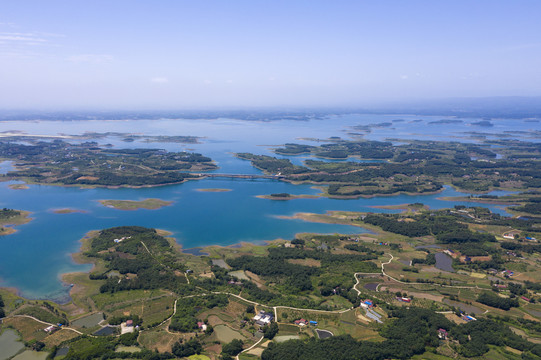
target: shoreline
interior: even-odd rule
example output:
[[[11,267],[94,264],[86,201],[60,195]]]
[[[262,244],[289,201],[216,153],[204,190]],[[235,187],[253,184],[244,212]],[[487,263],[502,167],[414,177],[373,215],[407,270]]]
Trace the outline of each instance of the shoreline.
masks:
[[[16,210],[20,212],[20,215],[15,216],[14,219],[5,219],[5,221],[0,221],[0,228],[4,229],[0,232],[0,236],[10,235],[19,231],[14,227],[26,224],[34,219],[30,217],[31,213],[30,211],[20,210]]]

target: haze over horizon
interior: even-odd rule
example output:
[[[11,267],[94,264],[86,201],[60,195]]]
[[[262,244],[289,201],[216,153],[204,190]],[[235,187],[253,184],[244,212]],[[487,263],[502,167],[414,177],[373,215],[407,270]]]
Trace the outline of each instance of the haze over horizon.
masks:
[[[132,0],[80,2],[22,0],[2,4],[0,15],[0,108],[41,108],[50,109],[83,108],[150,108],[163,109],[225,107],[319,106],[363,106],[380,103],[424,99],[506,96],[541,96],[541,24],[538,20],[541,3],[532,0],[504,1],[397,1],[375,2],[345,1],[338,5],[322,1],[226,2],[215,1],[197,2],[165,0],[158,3]]]

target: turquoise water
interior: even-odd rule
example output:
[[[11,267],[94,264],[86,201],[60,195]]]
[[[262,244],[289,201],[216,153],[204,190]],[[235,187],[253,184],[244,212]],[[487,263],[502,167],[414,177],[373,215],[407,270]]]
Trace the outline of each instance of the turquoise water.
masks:
[[[318,194],[310,185],[294,185],[274,180],[206,179],[177,185],[137,189],[85,189],[32,185],[26,190],[8,189],[9,183],[0,183],[0,206],[31,211],[33,220],[29,223],[18,227],[16,234],[0,237],[0,286],[17,287],[24,296],[31,298],[51,298],[59,301],[65,300],[69,287],[60,281],[61,273],[76,271],[88,271],[90,266],[73,264],[70,254],[79,250],[79,240],[90,230],[123,225],[139,225],[169,230],[185,249],[213,244],[229,245],[244,241],[259,241],[280,238],[290,239],[298,232],[338,233],[362,233],[364,229],[350,226],[315,223],[279,218],[301,212],[323,213],[329,210],[392,212],[390,210],[375,209],[371,206],[420,202],[436,209],[462,204],[472,207],[472,203],[443,202],[437,199],[444,196],[465,195],[448,188],[442,193],[433,195],[380,197],[354,200],[337,200],[324,198],[275,201],[256,198],[256,195],[285,192],[293,194]],[[260,154],[272,154],[270,145],[278,145],[288,142],[300,142],[299,137],[327,138],[331,136],[348,137],[344,134],[352,125],[388,121],[397,117],[351,115],[307,122],[289,121],[263,122],[251,122],[226,119],[210,120],[103,121],[45,122],[0,122],[0,131],[19,130],[34,134],[80,134],[86,131],[136,132],[152,135],[186,135],[205,136],[201,144],[143,143],[125,143],[115,137],[99,139],[100,143],[110,143],[119,147],[157,147],[175,151],[190,150],[200,152],[215,159],[220,167],[216,172],[252,174],[261,173],[246,161],[235,158],[233,152],[252,152]],[[449,134],[466,130],[456,125],[426,125],[430,122],[443,117],[423,117],[424,126],[407,122],[422,117],[410,117],[406,121],[393,124],[394,130],[387,128],[377,128],[367,137],[373,139],[441,136],[445,131]],[[145,198],[157,198],[174,201],[173,205],[157,210],[120,211],[102,206],[97,200],[104,199],[140,200]],[[494,128],[518,130],[540,125],[538,123],[525,123],[518,120],[500,120]],[[55,214],[53,209],[70,208],[84,211],[83,213]],[[199,192],[199,188],[228,188],[231,192]],[[296,164],[308,157],[291,157]],[[490,207],[492,211],[504,214],[504,210],[497,207]],[[9,164],[0,165],[0,170],[9,169]]]

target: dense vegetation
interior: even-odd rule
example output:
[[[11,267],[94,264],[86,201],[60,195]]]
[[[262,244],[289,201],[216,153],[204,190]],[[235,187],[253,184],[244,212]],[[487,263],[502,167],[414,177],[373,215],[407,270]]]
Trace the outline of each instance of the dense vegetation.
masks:
[[[465,243],[495,241],[494,235],[470,231],[467,225],[458,220],[463,218],[454,216],[447,211],[441,211],[436,213],[433,212],[429,213],[425,212],[408,217],[407,222],[403,216],[396,214],[370,214],[365,216],[362,220],[366,223],[378,226],[387,231],[411,237],[416,237],[430,235],[434,235],[439,242],[444,243]]]
[[[541,356],[541,345],[535,345],[515,334],[504,325],[492,320],[480,320],[461,325],[457,325],[449,321],[442,315],[426,309],[412,308],[408,310],[403,308],[390,311],[392,318],[379,332],[386,340],[380,343],[365,341],[357,341],[348,335],[344,336],[337,336],[322,340],[312,338],[307,341],[299,340],[292,340],[281,343],[271,343],[262,355],[262,360],[290,360],[297,359],[318,360],[322,359],[349,360],[359,359],[380,360],[392,358],[405,359],[424,352],[439,345],[437,330],[441,328],[446,329],[459,343],[458,349],[459,353],[466,357],[479,356],[484,354],[489,350],[488,345],[508,346],[537,356]]]
[[[51,142],[40,142],[30,145],[8,142],[0,142],[0,157],[15,161],[22,167],[3,176],[10,179],[27,180],[37,183],[70,185],[131,186],[156,185],[176,183],[198,176],[183,172],[179,170],[207,170],[216,168],[211,159],[200,154],[183,152],[168,152],[157,149],[114,149],[102,148],[95,142],[87,142],[79,144],[73,144],[60,140],[55,140]]]
[[[101,285],[100,291],[111,293],[124,290],[141,289],[156,289],[161,288],[175,290],[186,281],[185,277],[178,274],[179,271],[184,272],[184,266],[177,260],[167,239],[157,234],[156,230],[135,226],[125,226],[103,230],[95,237],[91,239],[90,250],[84,254],[88,256],[100,258],[106,262],[106,271],[99,274],[93,273],[89,275],[90,279],[98,280],[105,279],[105,283]],[[113,269],[123,276],[111,276],[107,274]]]
[[[173,317],[169,326],[170,330],[182,332],[190,332],[195,330],[198,328],[197,323],[198,321],[196,317],[197,313],[203,308],[211,309],[215,307],[224,307],[229,303],[226,295],[213,295],[205,298],[201,297],[186,298],[178,301],[177,306],[177,312]]]
[[[313,290],[312,276],[324,274],[340,273],[346,268],[351,272],[369,272],[374,271],[378,268],[374,263],[369,261],[378,258],[374,251],[366,254],[333,254],[329,252],[320,250],[310,250],[298,248],[289,248],[280,247],[268,249],[268,256],[263,257],[249,256],[244,256],[233,258],[227,260],[228,264],[235,269],[249,270],[259,275],[270,278],[285,285],[285,290],[292,292]],[[318,260],[322,263],[320,267],[307,266],[288,262],[289,259],[311,259]]]
[[[503,298],[499,296],[495,293],[488,291],[484,291],[478,296],[477,301],[483,304],[493,307],[499,308],[503,310],[508,310],[512,307],[518,307],[519,303],[517,298]]]
[[[423,193],[441,190],[443,183],[450,183],[459,188],[469,191],[487,191],[498,187],[535,188],[541,186],[541,167],[538,160],[541,155],[541,150],[538,144],[518,141],[507,142],[495,141],[495,145],[502,147],[498,151],[505,154],[505,158],[499,159],[487,145],[470,144],[454,142],[412,141],[396,146],[390,142],[368,141],[347,141],[334,138],[330,143],[317,146],[297,144],[288,144],[274,150],[279,155],[294,155],[309,153],[314,156],[335,159],[345,159],[351,156],[379,160],[379,162],[328,162],[312,160],[305,161],[305,166],[292,165],[289,160],[245,153],[237,154],[241,158],[251,160],[253,165],[267,172],[284,176],[287,180],[329,184],[327,192],[330,196],[367,196],[380,194],[407,193]],[[521,211],[538,214],[540,203],[531,203],[520,208]]]
[[[6,220],[21,215],[21,213],[20,211],[11,209],[4,208],[0,210],[0,220]]]

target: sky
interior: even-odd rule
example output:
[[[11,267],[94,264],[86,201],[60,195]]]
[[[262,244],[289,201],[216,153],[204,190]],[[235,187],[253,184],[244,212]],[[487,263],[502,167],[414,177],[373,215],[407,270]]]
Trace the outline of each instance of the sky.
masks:
[[[293,106],[359,106],[393,100],[424,99],[452,97],[520,96],[541,96],[541,1],[535,0],[461,0],[307,1],[141,0],[0,0],[0,109],[182,109],[227,107],[231,108]]]

